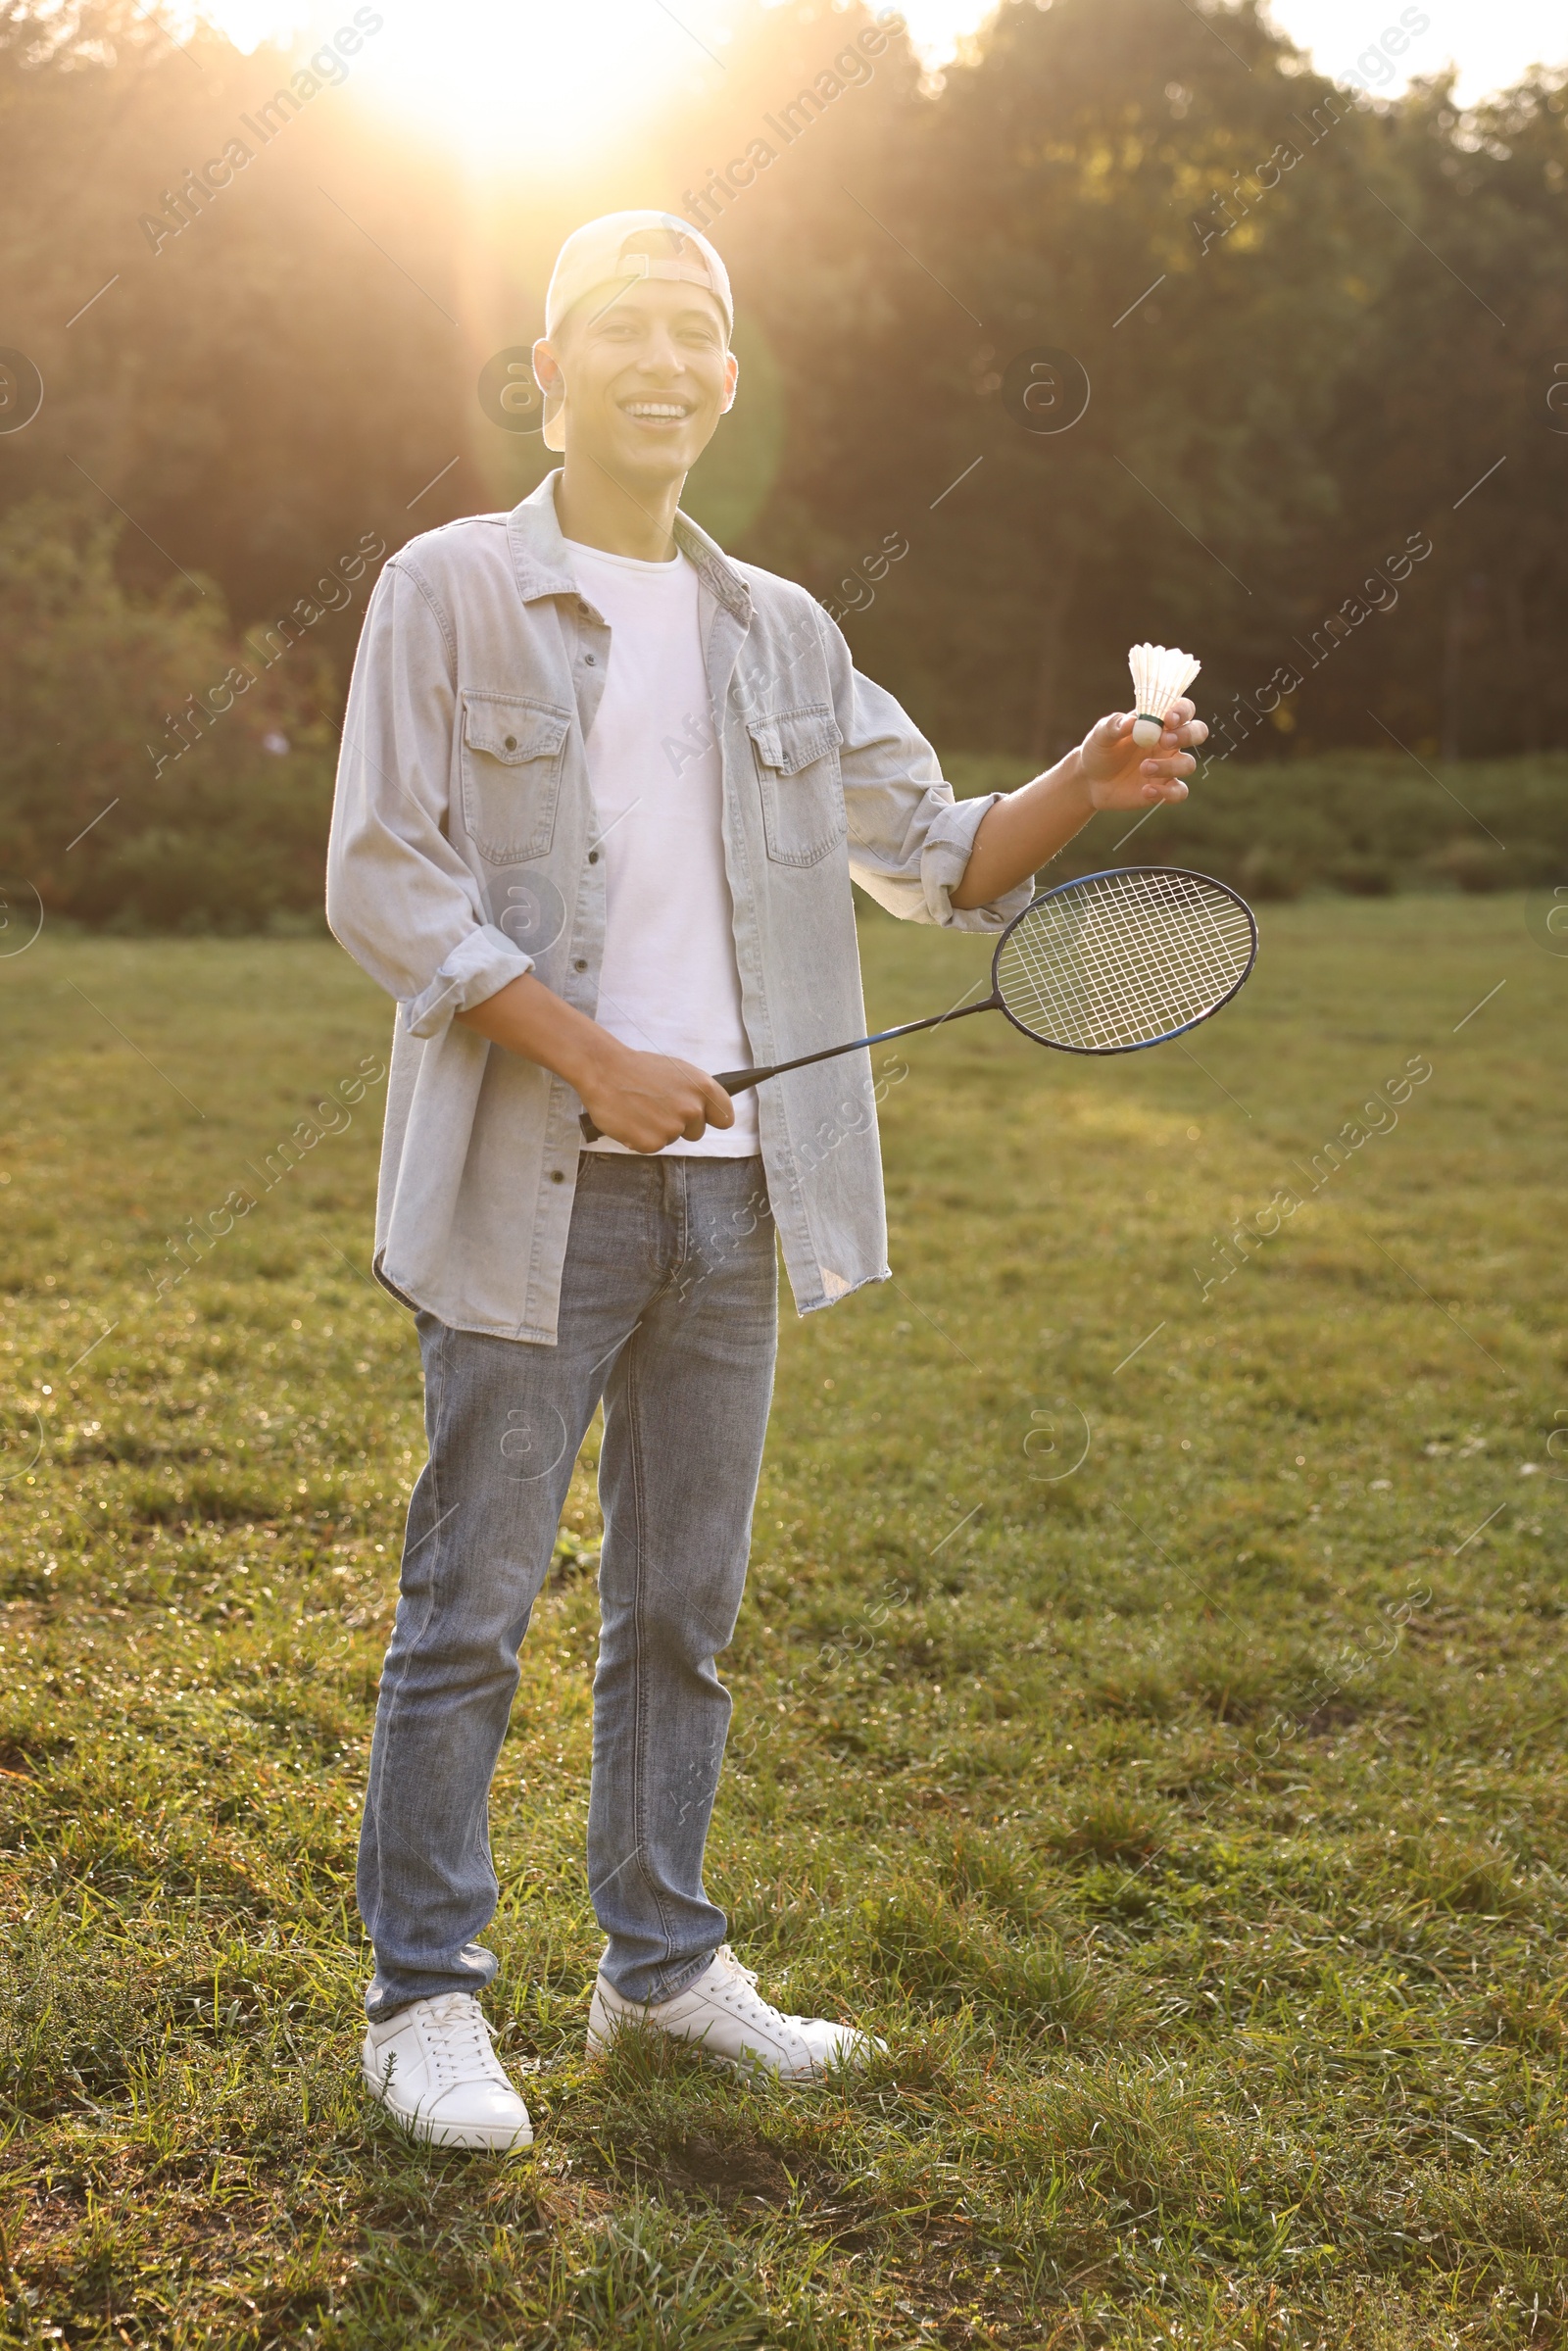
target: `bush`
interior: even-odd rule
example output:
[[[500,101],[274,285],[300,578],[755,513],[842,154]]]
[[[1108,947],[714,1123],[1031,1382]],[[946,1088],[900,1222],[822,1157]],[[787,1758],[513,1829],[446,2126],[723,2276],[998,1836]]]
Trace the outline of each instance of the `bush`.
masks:
[[[1329,877],[1337,887],[1350,895],[1369,897],[1391,896],[1396,886],[1394,866],[1386,858],[1353,855],[1336,860],[1329,870]]]
[[[1249,898],[1261,902],[1282,902],[1298,898],[1308,878],[1297,862],[1263,844],[1255,843],[1247,851],[1242,863],[1242,886]]]
[[[292,647],[289,669],[273,669],[233,640],[216,588],[182,580],[159,595],[137,595],[121,586],[113,562],[122,524],[66,502],[38,497],[0,518],[0,696],[8,720],[0,739],[0,815],[10,875],[33,884],[48,910],[106,929],[248,931],[319,915],[331,782],[332,731],[313,706],[330,700],[332,682],[304,645]]]
[[[1429,855],[1425,862],[1429,871],[1455,884],[1462,892],[1483,894],[1512,887],[1523,877],[1518,859],[1501,847],[1459,836]]]
[[[1129,841],[1127,815],[1099,815],[1050,868],[1054,880],[1130,860],[1175,863],[1210,872],[1259,901],[1296,897],[1308,886],[1328,887],[1361,896],[1380,896],[1401,887],[1455,887],[1470,892],[1568,882],[1568,756],[1556,753],[1437,767],[1394,754],[1348,752],[1253,766],[1216,759],[1193,778],[1189,801],[1143,822]],[[945,762],[959,793],[1007,789],[1023,778],[1025,762],[960,756]]]

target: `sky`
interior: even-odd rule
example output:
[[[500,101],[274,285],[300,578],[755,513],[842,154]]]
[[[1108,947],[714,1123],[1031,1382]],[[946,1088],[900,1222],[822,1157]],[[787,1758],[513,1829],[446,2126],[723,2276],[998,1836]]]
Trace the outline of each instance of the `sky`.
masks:
[[[723,64],[728,0],[376,0],[358,14],[376,26],[357,47],[351,73],[363,96],[447,139],[478,167],[527,153],[537,161],[576,161],[592,142],[619,136],[644,116],[660,91],[712,75]],[[1504,86],[1532,63],[1568,64],[1568,7],[1560,0],[1269,0],[1279,27],[1310,52],[1319,70],[1393,97],[1408,77],[1458,65],[1462,100]],[[191,10],[208,15],[247,50],[270,35],[295,36],[306,51],[352,14],[354,0],[190,0]],[[995,0],[897,0],[927,62],[937,69],[988,13]],[[1385,35],[1404,18],[1408,32],[1394,31],[1391,59]],[[345,68],[323,68],[335,82]]]
[[[1568,64],[1568,11],[1561,0],[1437,0],[1416,12],[1431,19],[1430,29],[1415,39],[1401,65],[1410,72],[1426,73],[1451,61],[1460,67],[1459,94],[1468,100],[1508,84],[1531,63]],[[1271,0],[1277,25],[1311,54],[1320,71],[1343,73],[1389,24],[1397,24],[1404,0]],[[992,0],[902,0],[902,9],[922,51],[937,65],[952,55],[957,39],[983,19]],[[249,46],[271,29],[315,11],[289,6],[289,0],[208,0],[206,12]],[[449,27],[469,12],[464,0],[452,0],[437,13]],[[514,0],[508,13],[520,20],[531,12]],[[485,0],[477,0],[476,15],[491,14]],[[418,13],[402,8],[393,0],[392,14]],[[703,15],[702,0],[697,0],[694,16]],[[662,1],[646,0],[651,13]]]
[[[1468,101],[1509,84],[1531,63],[1568,64],[1568,11],[1561,0],[1435,0],[1414,13],[1430,18],[1430,29],[1414,39],[1395,77],[1385,86],[1392,92],[1402,86],[1408,73],[1428,73],[1452,61],[1460,67],[1459,96]],[[1404,0],[1273,0],[1271,12],[1277,26],[1311,54],[1320,71],[1343,76],[1388,24],[1398,24]],[[956,37],[973,26],[987,11],[983,0],[899,0],[917,42],[934,61],[951,52]]]

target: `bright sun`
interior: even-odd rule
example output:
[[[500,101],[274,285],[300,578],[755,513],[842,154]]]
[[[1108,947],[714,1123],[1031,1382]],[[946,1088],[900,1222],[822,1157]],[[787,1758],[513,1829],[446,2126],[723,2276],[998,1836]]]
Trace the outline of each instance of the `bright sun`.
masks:
[[[485,167],[535,159],[550,169],[581,159],[591,169],[684,87],[722,88],[729,0],[375,0],[384,24],[353,63],[360,93]],[[1461,95],[1470,99],[1516,76],[1533,58],[1563,59],[1562,0],[1496,0],[1493,8],[1422,11],[1431,23],[1409,69],[1433,73],[1452,55],[1461,67]],[[352,18],[357,0],[185,0],[190,14],[205,14],[247,51],[269,37],[288,38],[306,55]],[[1369,0],[1271,0],[1271,14],[1330,73],[1345,71],[1367,34]],[[935,66],[990,12],[995,0],[900,0],[917,50]]]
[[[728,32],[720,0],[375,0],[382,24],[354,59],[353,76],[361,102],[377,104],[481,164],[596,158],[680,90],[720,83]],[[287,40],[303,57],[354,15],[354,0],[345,0],[337,15],[285,0],[203,0],[202,12],[245,50],[270,37]]]

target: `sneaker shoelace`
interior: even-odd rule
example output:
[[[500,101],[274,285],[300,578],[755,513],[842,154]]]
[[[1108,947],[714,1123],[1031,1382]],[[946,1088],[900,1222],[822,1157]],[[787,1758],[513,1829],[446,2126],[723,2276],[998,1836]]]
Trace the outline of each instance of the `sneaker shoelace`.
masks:
[[[508,2081],[493,2049],[488,2023],[476,2000],[466,1994],[454,1994],[428,2013],[424,2021],[424,2038],[437,2079],[443,2088],[461,2081],[479,2078],[503,2082]]]
[[[720,1947],[716,1956],[725,1963],[733,1976],[743,1980],[746,1989],[743,1993],[739,1985],[731,1983],[724,1987],[730,1998],[730,2004],[745,2016],[748,2010],[755,2019],[783,2027],[791,2036],[806,2046],[800,2029],[809,2021],[777,2009],[757,1992],[758,1972],[745,1968],[727,1944]]]

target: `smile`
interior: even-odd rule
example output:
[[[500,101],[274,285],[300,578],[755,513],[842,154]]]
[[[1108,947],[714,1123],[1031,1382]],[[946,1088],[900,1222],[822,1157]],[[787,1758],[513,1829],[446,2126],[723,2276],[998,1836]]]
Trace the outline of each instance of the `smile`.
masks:
[[[691,412],[687,405],[675,402],[644,400],[622,403],[624,414],[644,420],[664,421],[682,421]]]

